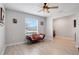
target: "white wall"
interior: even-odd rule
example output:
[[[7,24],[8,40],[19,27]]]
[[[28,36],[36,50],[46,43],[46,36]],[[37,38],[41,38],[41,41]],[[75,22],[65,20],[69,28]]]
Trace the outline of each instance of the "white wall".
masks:
[[[0,25],[0,54],[3,54],[4,53],[5,45],[5,27],[3,26],[2,28]]]
[[[74,19],[72,15],[70,16],[65,16],[60,18],[54,19],[54,28],[56,35],[57,36],[61,36],[65,37],[74,38]]]
[[[5,25],[1,26],[0,24],[0,54],[3,54],[5,50]],[[4,9],[4,7],[1,3],[0,6],[1,7]]]
[[[6,20],[6,34],[7,32],[6,37],[7,41],[6,39],[7,42],[6,42],[8,45],[21,42],[24,42],[25,36],[24,38],[25,30],[25,23],[24,25],[25,21],[25,18],[32,17],[38,20],[38,25],[39,23],[38,28],[38,32],[41,33],[45,33],[45,20],[43,17],[35,16],[30,14],[26,14],[21,12],[10,10],[6,10],[6,15],[7,13],[6,17],[7,15]],[[16,18],[18,22],[17,23],[17,24],[12,23],[12,19],[15,18]],[[41,27],[40,23],[42,20],[44,23],[43,27],[42,25]]]
[[[76,34],[76,47],[78,47],[79,49],[79,12],[75,15],[76,21],[76,26],[77,26],[75,30]]]
[[[53,39],[53,17],[48,17],[46,20],[46,39],[54,40]]]

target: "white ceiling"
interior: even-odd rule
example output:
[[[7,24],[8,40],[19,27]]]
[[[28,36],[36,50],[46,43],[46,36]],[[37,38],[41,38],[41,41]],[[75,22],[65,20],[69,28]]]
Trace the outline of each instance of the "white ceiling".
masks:
[[[64,4],[60,3],[48,3],[49,7],[50,6],[58,5],[60,7],[57,9],[52,9],[48,10],[50,11],[50,13],[46,13],[42,11],[39,10],[42,10],[43,3],[5,3],[4,5],[6,9],[9,9],[18,11],[27,13],[36,15],[46,17],[51,16],[49,15],[54,15],[64,13],[75,12],[79,10],[79,4],[77,3],[73,3],[67,4],[69,3],[62,3]]]

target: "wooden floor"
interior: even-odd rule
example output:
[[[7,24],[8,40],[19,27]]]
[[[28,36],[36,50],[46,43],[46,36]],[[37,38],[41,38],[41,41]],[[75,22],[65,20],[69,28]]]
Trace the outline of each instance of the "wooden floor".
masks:
[[[29,45],[25,44],[21,44],[13,46],[11,46],[7,47],[6,52],[5,50],[5,55],[78,55],[79,53],[77,48],[75,48],[75,44],[73,40],[66,38],[59,37],[55,37],[54,40],[45,40],[41,42],[35,44]]]

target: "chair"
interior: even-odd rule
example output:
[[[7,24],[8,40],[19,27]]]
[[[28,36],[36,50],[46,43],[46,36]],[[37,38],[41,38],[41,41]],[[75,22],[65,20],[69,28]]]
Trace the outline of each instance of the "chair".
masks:
[[[37,42],[44,39],[45,35],[46,34],[32,34],[34,35],[26,36],[26,40],[27,40],[33,43],[36,42]]]

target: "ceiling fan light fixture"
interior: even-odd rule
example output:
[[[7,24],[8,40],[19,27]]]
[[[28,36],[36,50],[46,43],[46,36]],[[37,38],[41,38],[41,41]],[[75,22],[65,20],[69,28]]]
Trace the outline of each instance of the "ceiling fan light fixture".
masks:
[[[42,8],[43,12],[45,12],[49,13],[49,9],[57,9],[58,7],[59,6],[54,6],[52,7],[48,6],[48,3],[44,3],[42,7],[43,9]]]

